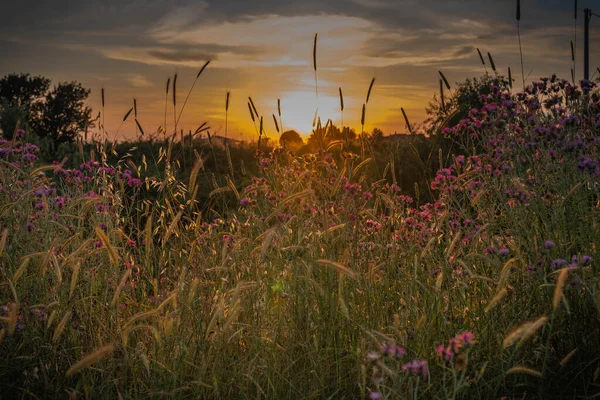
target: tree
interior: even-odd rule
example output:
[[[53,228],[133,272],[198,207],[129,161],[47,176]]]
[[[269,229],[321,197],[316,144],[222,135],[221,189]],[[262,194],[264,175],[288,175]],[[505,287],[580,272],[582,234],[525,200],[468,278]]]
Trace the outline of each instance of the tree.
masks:
[[[300,135],[296,131],[292,130],[288,130],[281,135],[279,141],[281,146],[285,148],[294,149],[298,148],[304,144],[304,142]]]
[[[0,113],[3,118],[0,121],[0,125],[6,137],[10,137],[14,131],[18,122],[22,128],[31,128],[38,136],[51,139],[54,145],[66,142],[72,142],[79,133],[93,126],[94,122],[91,117],[91,109],[84,104],[91,92],[77,82],[62,82],[50,90],[50,80],[40,76],[32,77],[28,74],[9,74],[0,79]]]
[[[13,134],[18,127],[24,129],[28,128],[29,116],[40,113],[40,106],[44,96],[48,89],[50,84],[49,80],[40,76],[36,77],[32,77],[28,74],[11,74],[3,77],[0,81],[0,113],[2,118],[0,120],[0,128],[6,138],[11,139]]]
[[[32,77],[28,74],[9,74],[0,79],[0,100],[5,108],[18,108],[30,113],[34,107],[42,101],[50,86],[50,80],[40,76]]]
[[[372,132],[370,136],[370,139],[374,142],[381,140],[384,136],[384,134],[382,130],[376,127],[375,127]]]
[[[74,141],[78,134],[93,126],[93,122],[91,116],[92,109],[85,105],[85,101],[89,95],[90,90],[83,87],[80,83],[74,82],[64,82],[57,85],[47,94],[41,108],[42,113],[32,118],[31,124],[37,134],[41,137],[50,137],[56,145],[57,144]]]

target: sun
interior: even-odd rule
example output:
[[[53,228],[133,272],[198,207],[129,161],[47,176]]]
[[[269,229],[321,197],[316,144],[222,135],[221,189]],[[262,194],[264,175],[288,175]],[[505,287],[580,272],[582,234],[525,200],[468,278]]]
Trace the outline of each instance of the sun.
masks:
[[[319,93],[318,98],[315,90],[304,90],[300,91],[292,91],[284,93],[281,98],[282,125],[284,130],[295,130],[304,137],[308,137],[312,132],[313,127],[312,124],[316,112],[324,125],[329,118],[338,126],[341,122],[341,114],[339,101],[339,97],[329,96],[324,93]]]

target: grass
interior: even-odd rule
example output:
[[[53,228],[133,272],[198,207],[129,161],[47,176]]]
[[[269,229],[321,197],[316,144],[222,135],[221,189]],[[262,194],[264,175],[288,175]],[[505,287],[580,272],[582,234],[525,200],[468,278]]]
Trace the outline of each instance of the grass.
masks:
[[[190,168],[181,169],[176,154],[187,154],[183,142],[141,142],[137,145],[164,146],[153,161],[119,155],[118,147],[104,141],[78,153],[82,165],[38,167],[36,148],[26,144],[28,136],[2,142],[0,172],[0,323],[0,393],[5,397],[178,398],[587,398],[599,394],[600,357],[598,247],[600,241],[599,138],[600,93],[593,85],[580,88],[552,76],[517,94],[491,86],[482,107],[444,130],[449,145],[437,150],[439,170],[426,184],[435,197],[428,204],[408,196],[397,183],[399,149],[360,137],[360,144],[329,138],[319,122],[319,151],[297,155],[281,148],[252,150],[254,175],[247,175],[228,146],[190,147]],[[412,145],[425,175],[435,150],[424,156]],[[254,122],[259,115],[250,97],[247,107]],[[357,155],[359,148],[369,147],[368,157]],[[454,104],[451,91],[444,107]],[[172,89],[176,108],[176,74]],[[227,160],[215,174],[218,160]],[[401,109],[410,132],[414,129]],[[316,35],[313,64],[316,73]],[[205,169],[213,161],[213,173]]]

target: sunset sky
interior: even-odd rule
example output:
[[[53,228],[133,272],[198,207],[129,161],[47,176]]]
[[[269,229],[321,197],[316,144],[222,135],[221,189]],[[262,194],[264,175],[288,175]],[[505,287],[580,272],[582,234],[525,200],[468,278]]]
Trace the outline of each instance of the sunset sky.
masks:
[[[178,102],[180,106],[199,69],[208,59],[212,62],[199,79],[180,121],[180,127],[193,130],[207,120],[212,133],[225,135],[225,94],[231,90],[228,132],[230,137],[254,139],[256,135],[247,107],[248,95],[252,97],[260,114],[264,115],[267,136],[276,136],[271,114],[277,113],[277,99],[281,98],[283,126],[308,135],[316,108],[323,120],[330,118],[339,126],[342,117],[339,108],[338,87],[342,87],[345,99],[344,123],[360,130],[361,109],[372,77],[376,79],[367,111],[367,132],[377,126],[386,133],[405,132],[400,106],[416,124],[425,118],[424,107],[438,89],[438,70],[442,70],[451,83],[484,73],[475,48],[492,53],[499,71],[504,74],[510,65],[519,88],[521,79],[514,0],[329,0],[248,1],[244,0],[199,1],[179,0],[53,0],[22,0],[3,5],[0,27],[0,74],[23,72],[49,77],[55,81],[76,80],[92,90],[89,102],[96,114],[100,109],[100,89],[104,86],[106,94],[106,128],[113,134],[136,96],[138,102],[139,120],[146,132],[154,132],[164,121],[165,89],[167,78],[178,72]],[[523,0],[521,30],[526,75],[530,73],[530,80],[554,73],[570,79],[570,42],[575,36],[573,0]],[[579,0],[577,79],[583,75],[583,9],[587,7],[600,11],[600,4],[593,0]],[[592,19],[591,72],[600,64],[600,17]],[[315,94],[312,48],[315,32],[319,35],[317,54],[319,97]],[[134,121],[129,119],[120,131],[130,136],[136,131]],[[173,130],[173,112],[170,98],[166,125]]]

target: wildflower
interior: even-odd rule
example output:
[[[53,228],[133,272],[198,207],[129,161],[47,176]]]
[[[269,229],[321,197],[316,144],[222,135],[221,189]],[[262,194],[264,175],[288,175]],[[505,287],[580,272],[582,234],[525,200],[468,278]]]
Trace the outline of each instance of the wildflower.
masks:
[[[555,243],[551,240],[546,240],[544,243],[544,248],[547,249],[551,249],[555,247]]]
[[[406,356],[406,352],[403,348],[399,347],[396,347],[395,355],[394,355],[397,360],[401,359],[405,354]]]
[[[568,261],[563,259],[554,259],[553,261],[552,259],[551,265],[553,269],[557,269],[563,266],[568,264]]]
[[[244,198],[240,200],[240,205],[243,207],[245,207],[250,204],[250,199],[246,198]]]
[[[390,343],[384,342],[381,347],[381,353],[385,356],[391,356],[395,355],[396,350],[396,346],[392,343]]]
[[[381,224],[379,222],[375,221],[369,219],[369,220],[366,221],[366,225],[368,229],[371,229],[377,231],[381,228]]]
[[[29,232],[33,231],[35,228],[35,226],[30,222],[29,222],[25,225],[25,229]]]
[[[509,249],[505,248],[501,248],[498,252],[499,255],[504,256],[508,255],[510,253]]]
[[[278,215],[278,219],[283,222],[285,222],[291,219],[291,215],[284,213],[282,213]]]
[[[128,186],[133,187],[139,187],[142,185],[142,181],[140,179],[136,178],[129,178],[127,182]]]
[[[468,346],[474,344],[474,336],[472,332],[466,331],[468,332],[464,332],[457,335],[456,338],[458,341],[462,342],[463,346]]]
[[[23,155],[23,161],[26,163],[32,164],[37,158],[37,156],[33,154],[27,153]]]
[[[442,344],[443,345],[439,345],[436,349],[436,352],[440,358],[442,358],[447,361],[449,361],[454,355],[454,353],[453,353]]]
[[[588,265],[592,263],[593,259],[590,255],[584,255],[580,257],[574,256],[572,258],[572,264],[574,267],[579,266],[584,266]]]
[[[407,363],[402,366],[402,370],[405,372],[414,374],[419,375],[426,376],[430,373],[429,372],[426,360],[414,360],[412,361]]]
[[[362,197],[367,200],[371,199],[372,197],[373,199],[373,195],[372,193],[367,191],[368,192],[363,192]]]

